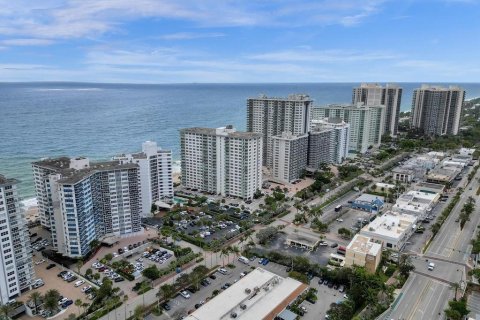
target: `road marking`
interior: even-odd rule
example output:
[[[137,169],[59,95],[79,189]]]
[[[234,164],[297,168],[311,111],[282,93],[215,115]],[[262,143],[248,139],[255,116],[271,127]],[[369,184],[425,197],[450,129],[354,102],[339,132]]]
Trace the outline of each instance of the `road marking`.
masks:
[[[433,281],[429,280],[428,281],[419,297],[416,302],[414,307],[409,315],[408,320],[412,320],[415,315],[419,305],[424,296],[426,292],[430,287],[432,282]]]

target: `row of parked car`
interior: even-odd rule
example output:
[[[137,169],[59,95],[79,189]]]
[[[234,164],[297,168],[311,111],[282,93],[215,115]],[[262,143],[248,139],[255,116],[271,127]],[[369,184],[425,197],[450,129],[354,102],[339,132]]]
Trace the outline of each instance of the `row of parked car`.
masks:
[[[126,280],[118,274],[114,272],[115,271],[108,268],[108,267],[99,262],[95,262],[92,264],[92,268],[96,269],[97,271],[102,273],[107,277],[116,282],[120,282]],[[102,285],[102,283],[100,279],[98,280],[91,280],[98,285]]]
[[[161,264],[165,263],[168,259],[172,258],[173,256],[172,254],[167,252],[166,250],[153,249],[150,251],[145,251],[142,256],[147,259],[157,262]],[[138,260],[137,258],[137,262],[143,262]]]
[[[342,293],[345,292],[345,287],[346,286],[337,284],[330,280],[326,279],[320,278],[318,282],[319,285],[323,285],[322,284],[327,286],[330,288],[334,288],[332,289],[337,290]]]

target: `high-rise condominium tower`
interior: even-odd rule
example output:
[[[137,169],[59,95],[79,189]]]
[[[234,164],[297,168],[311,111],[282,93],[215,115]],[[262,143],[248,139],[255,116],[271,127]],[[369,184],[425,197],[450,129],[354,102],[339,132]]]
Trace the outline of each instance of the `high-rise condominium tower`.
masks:
[[[313,120],[322,120],[325,118],[339,118],[350,125],[349,144],[349,151],[364,153],[367,151],[370,146],[379,146],[381,142],[381,138],[384,126],[385,116],[385,106],[366,106],[362,104],[356,105],[329,105],[325,107],[315,107],[313,110]]]
[[[312,129],[309,134],[308,168],[318,169],[321,164],[328,164],[332,163],[337,164],[341,164],[348,156],[350,133],[350,125],[339,118],[326,118],[322,120],[312,120]]]
[[[273,151],[273,159],[272,174],[275,179],[282,183],[289,183],[300,178],[300,177],[307,166],[308,144],[308,134],[298,135],[294,135],[288,132],[284,132],[280,135],[272,137]]]
[[[261,134],[263,137],[263,164],[270,168],[273,166],[273,148],[272,137],[281,135],[284,132],[290,132],[291,134],[300,136],[308,133],[310,126],[311,110],[313,101],[308,95],[294,94],[284,98],[270,98],[264,95],[257,98],[249,98],[247,101],[247,131]]]
[[[122,236],[140,231],[140,219],[141,199],[139,165],[132,163],[121,164],[117,161],[90,163],[89,158],[72,158],[63,157],[55,159],[45,159],[32,164],[34,173],[36,192],[39,205],[51,231],[53,247],[60,253],[69,257],[83,257],[91,250],[90,243],[104,236]]]
[[[256,191],[262,187],[262,135],[249,132],[238,132],[231,126],[218,128],[188,128],[180,130],[181,146],[181,180],[183,186],[214,194],[233,196],[245,199],[251,199]]]
[[[0,239],[1,243],[0,256],[0,301],[2,305],[6,304],[13,298],[17,296],[22,292],[30,288],[32,278],[34,277],[34,273],[30,244],[30,239],[24,212],[20,204],[16,186],[18,181],[14,179],[8,179],[0,174]]]
[[[352,102],[355,105],[361,102],[368,106],[372,106],[385,105],[385,124],[383,133],[389,134],[392,136],[396,136],[398,132],[398,123],[401,104],[402,88],[393,84],[388,84],[384,86],[377,84],[372,84],[362,83],[360,86],[353,89]]]
[[[431,86],[422,84],[421,88],[414,90],[412,99],[411,122],[411,127],[418,129],[426,135],[432,136],[435,135],[454,135],[458,134],[461,115],[465,97],[465,92],[461,87],[451,86],[448,88]]]
[[[173,197],[172,159],[172,152],[169,150],[163,150],[157,146],[157,142],[147,141],[142,144],[142,152],[138,153],[118,155],[112,159],[117,160],[121,163],[135,163],[139,165],[141,185],[141,196],[142,200],[141,205],[141,211],[143,216],[150,216],[151,212],[152,204],[158,201],[162,201]]]

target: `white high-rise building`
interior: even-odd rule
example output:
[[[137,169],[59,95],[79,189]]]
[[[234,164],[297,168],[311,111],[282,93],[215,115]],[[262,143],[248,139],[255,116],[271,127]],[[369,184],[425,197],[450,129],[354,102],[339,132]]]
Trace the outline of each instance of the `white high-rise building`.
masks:
[[[350,125],[339,118],[328,118],[321,120],[312,120],[312,129],[309,134],[308,168],[317,169],[322,163],[327,164],[333,163],[336,164],[340,164],[345,160],[348,155],[350,135]]]
[[[225,196],[234,196],[245,199],[251,199],[256,191],[262,187],[262,135],[248,132],[238,132],[231,126],[218,128],[188,128],[180,130],[181,144],[181,180],[184,187]]]
[[[47,212],[51,212],[50,219],[50,225],[53,247],[60,253],[69,257],[83,257],[91,250],[90,246],[91,242],[104,236],[122,236],[141,231],[140,222],[141,196],[139,166],[133,163],[121,164],[117,161],[92,163],[86,158],[72,158],[62,157],[55,159],[46,159],[33,163],[34,176],[36,181],[36,186],[48,186],[44,189],[36,189],[38,199],[47,204]]]
[[[431,86],[422,84],[421,88],[414,90],[412,99],[411,122],[411,127],[419,130],[425,134],[430,136],[437,135],[454,135],[458,134],[461,115],[465,97],[465,90],[456,86],[451,86],[448,88]]]
[[[249,98],[247,101],[247,131],[261,134],[263,137],[263,164],[270,168],[273,166],[273,160],[272,147],[273,149],[272,137],[281,135],[284,132],[289,132],[294,135],[304,135],[310,130],[311,110],[313,101],[308,95],[298,94],[293,94],[285,98],[276,98],[263,95],[257,98]]]
[[[281,183],[289,183],[300,178],[300,177],[307,166],[308,144],[308,134],[298,135],[294,135],[289,132],[283,132],[281,135],[272,137],[273,151],[272,177]]]
[[[152,204],[158,201],[162,201],[173,197],[172,157],[172,152],[169,150],[163,150],[157,146],[157,142],[147,141],[142,144],[142,152],[138,153],[120,155],[113,158],[113,160],[117,160],[121,163],[135,163],[139,165],[140,172],[141,188],[142,208],[141,212],[144,217],[151,215]]]
[[[350,125],[349,146],[349,151],[354,152],[365,153],[371,146],[375,147],[380,145],[385,119],[385,106],[367,106],[360,104],[355,105],[329,105],[325,107],[313,107],[313,120],[321,120],[325,118],[339,118]]]
[[[398,126],[401,103],[402,89],[398,85],[392,84],[387,84],[384,86],[378,84],[368,83],[362,83],[360,86],[353,89],[352,102],[355,105],[359,103],[369,106],[374,106],[383,105],[386,107],[385,112],[385,124],[383,132],[395,137],[398,133]]]
[[[30,288],[31,281],[34,276],[34,272],[30,245],[30,239],[24,211],[20,204],[16,186],[18,181],[14,179],[8,179],[0,174],[0,241],[1,245],[0,256],[0,303],[4,305]]]

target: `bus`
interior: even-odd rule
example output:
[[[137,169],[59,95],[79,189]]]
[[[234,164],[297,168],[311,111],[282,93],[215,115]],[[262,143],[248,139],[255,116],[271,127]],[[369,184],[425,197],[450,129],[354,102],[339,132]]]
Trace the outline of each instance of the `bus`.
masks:
[[[342,246],[339,246],[337,249],[337,254],[339,254],[345,256],[346,252],[346,247]]]
[[[241,256],[238,258],[238,262],[239,261],[245,264],[249,264],[250,260],[247,258],[243,256]]]
[[[335,212],[339,212],[342,208],[342,205],[339,205],[335,207]]]

